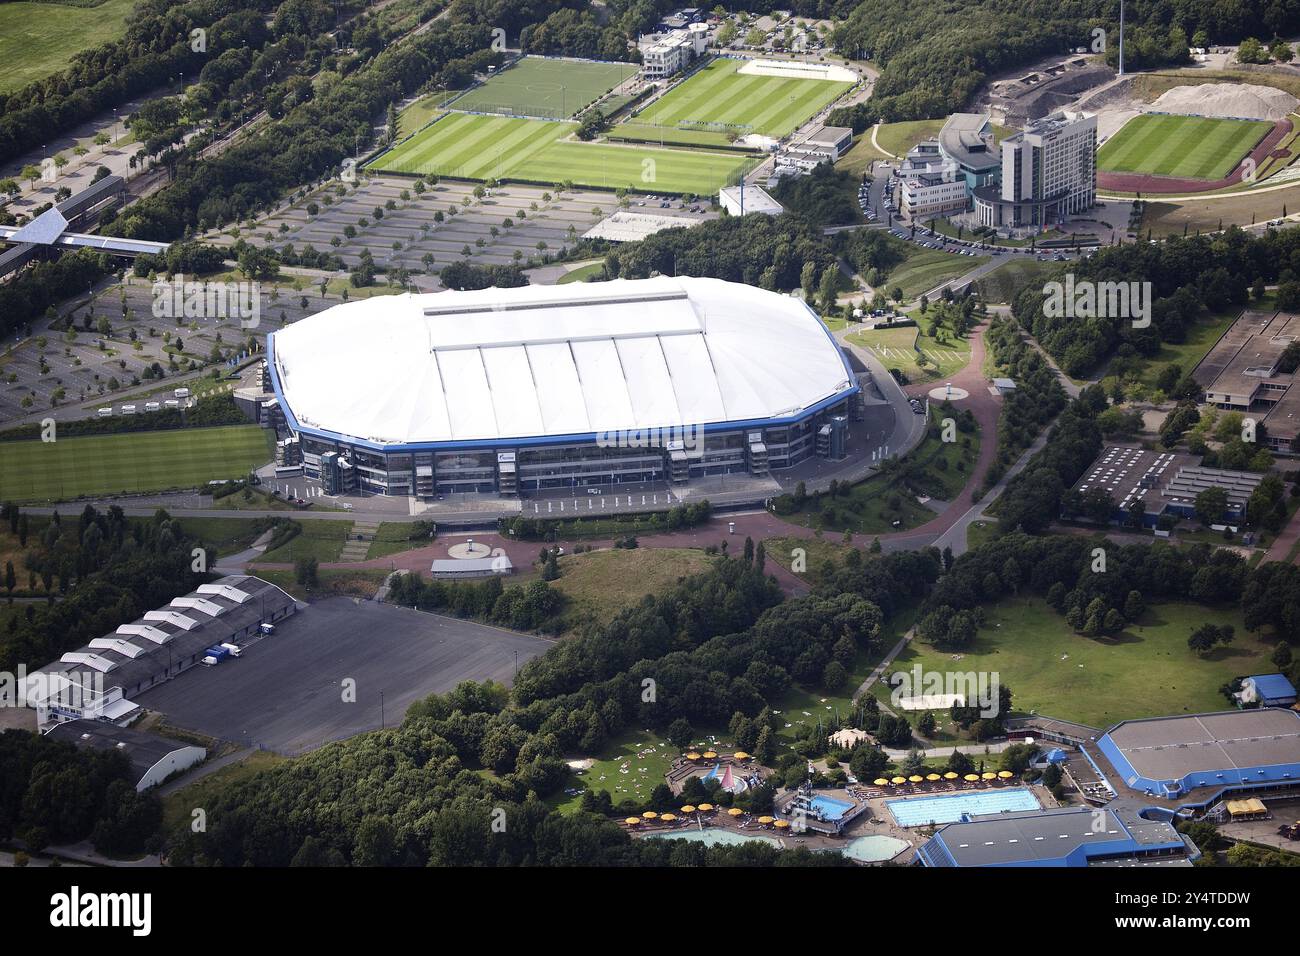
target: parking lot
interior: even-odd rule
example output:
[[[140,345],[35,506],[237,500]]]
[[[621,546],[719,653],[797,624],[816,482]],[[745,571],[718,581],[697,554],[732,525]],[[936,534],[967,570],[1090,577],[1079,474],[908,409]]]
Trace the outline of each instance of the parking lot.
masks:
[[[367,249],[379,268],[403,268],[416,273],[435,273],[450,263],[465,260],[484,265],[518,264],[525,267],[540,264],[545,253],[556,254],[620,206],[612,192],[505,184],[475,198],[473,183],[444,180],[417,193],[414,178],[362,176],[352,186],[335,181],[317,187],[252,226],[239,228],[239,236],[256,245],[280,247],[291,242],[298,251],[309,244],[319,251],[337,254],[351,268]],[[234,245],[236,238],[230,229],[205,237],[215,245]],[[660,208],[661,199],[628,198],[628,208]],[[432,274],[420,277],[419,288],[430,290],[441,288]],[[375,218],[376,207],[382,211],[382,218]],[[356,235],[344,235],[349,226]]]
[[[142,706],[164,713],[171,724],[238,744],[294,754],[363,732],[399,724],[409,704],[432,693],[444,693],[466,680],[512,683],[517,658],[519,666],[548,649],[550,640],[394,606],[339,597],[316,602],[279,625],[274,635],[251,643],[239,658],[211,667],[195,667],[176,678],[135,698]],[[355,688],[354,701],[344,699],[347,685]]]

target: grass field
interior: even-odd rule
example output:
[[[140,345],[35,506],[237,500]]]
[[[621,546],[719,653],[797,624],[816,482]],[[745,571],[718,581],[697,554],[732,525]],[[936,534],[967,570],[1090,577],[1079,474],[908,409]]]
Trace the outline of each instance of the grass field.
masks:
[[[106,0],[101,5],[88,8],[44,3],[0,2],[0,92],[11,92],[67,67],[76,53],[116,39],[124,33],[126,21],[137,0]]]
[[[912,147],[924,140],[936,138],[944,123],[944,119],[928,119],[882,124],[876,132],[876,141],[885,152],[901,159]],[[869,129],[863,136],[866,141],[871,142],[871,133]]]
[[[941,284],[964,275],[985,263],[988,257],[979,256],[971,257],[960,256],[938,250],[927,250],[915,245],[909,245],[908,257],[890,272],[884,284],[885,289],[901,288],[906,299],[911,300],[934,289]]]
[[[738,73],[745,62],[733,59],[715,59],[638,114],[635,121],[641,125],[707,129],[728,132],[711,124],[723,124],[739,134],[757,133],[778,138],[789,134],[852,85],[841,81],[804,79]]]
[[[956,655],[918,643],[910,644],[894,662],[903,671],[919,663],[923,669],[997,672],[1000,683],[1012,689],[1014,711],[1039,713],[1101,727],[1123,719],[1227,709],[1228,704],[1217,688],[1235,676],[1275,671],[1268,659],[1273,649],[1243,629],[1239,612],[1183,603],[1153,604],[1138,622],[1111,639],[1093,639],[1074,634],[1059,615],[1038,598],[1004,601],[986,608],[988,621],[970,650]],[[1193,629],[1203,623],[1232,624],[1236,629],[1236,640],[1202,660],[1187,649],[1186,640]]]
[[[1015,295],[1025,286],[1033,284],[1041,286],[1048,274],[1060,267],[1060,263],[1044,262],[1034,258],[1027,257],[1011,259],[979,279],[976,284],[980,293],[986,301],[996,303],[1010,303]]]
[[[546,183],[570,182],[582,186],[613,189],[620,187],[664,193],[710,194],[738,177],[754,160],[739,154],[586,142],[566,139],[576,124],[453,113],[376,159],[370,166],[381,171],[439,175],[470,179],[517,179]]]
[[[635,74],[638,66],[628,63],[578,61],[528,56],[458,98],[452,106],[457,110],[554,119],[567,119]]]
[[[732,140],[726,133],[715,131],[651,125],[628,122],[618,125],[609,131],[607,138],[616,141],[626,141],[665,145],[709,147],[726,147],[732,145]]]
[[[1098,150],[1097,167],[1105,171],[1141,173],[1210,180],[1225,177],[1272,127],[1269,122],[1171,115],[1139,114],[1127,123]]]
[[[314,557],[319,563],[337,562],[353,525],[353,521],[312,520],[302,522],[303,530],[280,547],[265,553],[258,559],[259,563],[290,563],[299,558]]]
[[[915,327],[876,330],[868,329],[850,334],[849,339],[855,344],[872,352],[886,368],[898,368],[913,382],[923,382],[949,377],[968,363],[970,358],[970,345],[964,340],[946,340],[940,343]],[[926,322],[925,317],[919,317],[922,323]]]
[[[565,614],[573,623],[586,618],[605,624],[620,611],[637,603],[644,597],[671,589],[679,579],[703,572],[716,559],[697,549],[640,548],[628,550],[614,549],[564,556],[558,561],[562,576],[551,584],[568,598]]]
[[[28,441],[0,444],[0,498],[18,501],[56,500],[85,495],[154,491],[201,486],[214,479],[242,477],[256,466],[266,463],[273,456],[270,433],[252,424],[60,439],[54,442]]]

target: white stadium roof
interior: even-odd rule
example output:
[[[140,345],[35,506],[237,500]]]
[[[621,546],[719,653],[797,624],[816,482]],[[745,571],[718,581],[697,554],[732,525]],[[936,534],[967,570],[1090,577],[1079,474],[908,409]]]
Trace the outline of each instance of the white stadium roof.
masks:
[[[299,427],[379,445],[503,441],[788,418],[853,387],[853,380],[835,343],[815,315],[798,299],[723,280],[661,277],[651,279],[380,297],[339,305],[272,333],[272,351],[277,387]]]

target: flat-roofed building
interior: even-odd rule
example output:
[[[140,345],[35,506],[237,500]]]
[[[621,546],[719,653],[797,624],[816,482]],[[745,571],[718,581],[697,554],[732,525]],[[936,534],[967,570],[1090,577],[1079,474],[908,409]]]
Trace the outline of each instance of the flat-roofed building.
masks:
[[[753,213],[761,213],[773,216],[780,215],[784,210],[781,204],[759,186],[744,184],[724,187],[719,191],[719,205],[730,215],[747,215]]]
[[[1300,713],[1288,709],[1263,708],[1126,721],[1116,725],[1095,741],[1097,746],[1126,788],[1141,794],[1173,800],[1188,799],[1188,805],[1203,806],[1226,795],[1261,789],[1300,789]]]
[[[1204,467],[1197,456],[1182,452],[1155,451],[1132,446],[1112,445],[1105,448],[1063,500],[1062,511],[1065,517],[1075,517],[1082,513],[1090,493],[1105,492],[1112,500],[1111,520],[1117,522],[1130,520],[1139,502],[1145,526],[1155,526],[1163,514],[1183,519],[1195,516],[1195,498],[1208,487],[1222,488],[1227,494],[1227,506],[1220,520],[1237,521],[1243,517],[1250,496],[1263,478],[1262,474]]]
[[[1190,865],[1190,848],[1171,823],[1164,821],[1146,821],[1139,818],[1125,819],[1113,811],[1086,806],[978,815],[941,827],[934,836],[917,850],[917,859],[927,867],[1078,867],[1108,865]]]
[[[277,622],[294,613],[297,602],[282,589],[263,580],[245,575],[229,575],[174,600],[169,607],[148,612],[135,622],[127,624],[27,676],[24,691],[25,703],[36,710],[40,726],[82,718],[124,723],[140,710],[130,698],[201,663],[209,648],[228,643],[238,644],[257,635],[262,625]]]
[[[828,151],[834,160],[844,155],[852,147],[853,133],[852,128],[842,127],[821,126],[803,139],[802,143],[808,146],[815,147]]]
[[[207,751],[203,747],[185,744],[153,734],[117,726],[96,720],[80,719],[58,724],[49,730],[48,736],[84,748],[121,753],[130,764],[136,792],[142,792],[160,784],[170,777],[199,763],[207,757]]]
[[[1193,372],[1193,378],[1204,390],[1204,402],[1220,409],[1260,414],[1266,446],[1277,452],[1295,453],[1294,442],[1300,435],[1300,392],[1294,388],[1295,372],[1282,371],[1280,364],[1285,349],[1300,337],[1300,313],[1245,311],[1206,355]]]

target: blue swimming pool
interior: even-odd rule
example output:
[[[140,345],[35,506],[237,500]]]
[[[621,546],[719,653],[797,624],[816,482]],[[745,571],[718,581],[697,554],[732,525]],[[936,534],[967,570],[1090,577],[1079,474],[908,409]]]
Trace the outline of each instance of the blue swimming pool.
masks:
[[[810,806],[819,813],[822,819],[828,821],[837,821],[853,808],[853,804],[837,800],[821,795],[816,795],[809,800]]]
[[[721,828],[706,827],[702,829],[687,828],[666,832],[646,834],[647,839],[661,839],[682,840],[690,842],[702,842],[708,846],[727,845],[738,845],[754,841],[763,842],[780,847],[782,842],[774,837],[755,834],[748,835]]]
[[[1022,788],[976,791],[942,796],[887,800],[886,804],[898,825],[903,827],[958,822],[964,814],[982,814],[1041,809],[1039,802],[1030,790]]]

